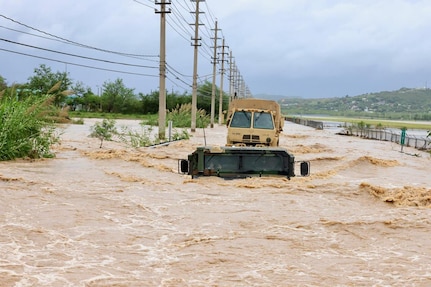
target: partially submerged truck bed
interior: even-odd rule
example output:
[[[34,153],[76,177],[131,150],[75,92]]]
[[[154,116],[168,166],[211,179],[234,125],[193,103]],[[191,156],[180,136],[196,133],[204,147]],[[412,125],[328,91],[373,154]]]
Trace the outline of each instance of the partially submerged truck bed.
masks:
[[[181,172],[189,174],[193,177],[200,176],[217,176],[227,178],[249,177],[256,176],[285,176],[290,179],[295,176],[294,167],[295,163],[294,156],[285,149],[281,148],[247,147],[223,147],[203,146],[197,148],[193,153],[188,156],[188,160],[181,160]],[[308,163],[301,163],[301,175],[305,176],[308,175]]]

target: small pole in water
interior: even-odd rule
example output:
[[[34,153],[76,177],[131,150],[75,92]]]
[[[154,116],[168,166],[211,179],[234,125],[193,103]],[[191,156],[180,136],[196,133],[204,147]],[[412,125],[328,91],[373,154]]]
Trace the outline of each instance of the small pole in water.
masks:
[[[205,128],[204,123],[201,115],[200,117],[202,126],[204,138],[204,146],[206,146],[206,139]]]
[[[168,121],[168,140],[169,142],[172,141],[172,121]]]
[[[406,132],[407,128],[403,127],[401,130],[401,136],[400,140],[401,148],[401,152],[403,152],[403,147],[405,143]]]
[[[206,141],[205,128],[203,127],[204,140],[204,144],[206,147]]]

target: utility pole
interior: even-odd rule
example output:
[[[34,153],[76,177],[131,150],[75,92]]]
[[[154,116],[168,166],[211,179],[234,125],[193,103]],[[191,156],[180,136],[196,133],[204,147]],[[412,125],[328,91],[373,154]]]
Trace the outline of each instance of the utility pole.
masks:
[[[237,97],[237,98],[241,98],[240,87],[241,75],[239,70],[236,65],[235,68],[236,73],[235,88],[235,93]]]
[[[229,83],[230,81],[229,90],[229,101],[232,101],[233,99],[233,91],[234,87],[233,80],[234,82],[233,69],[233,60],[232,51],[230,51],[229,69]]]
[[[164,2],[167,0],[161,0],[161,2],[156,2],[154,3],[160,5],[161,10],[154,13],[159,13],[161,17],[160,20],[160,50],[159,83],[159,118],[158,120],[159,124],[159,128],[158,132],[160,140],[164,140],[166,136],[165,134],[166,118],[166,90],[165,86],[166,72],[166,19],[165,14],[171,12],[166,10],[166,4],[172,4],[169,2]]]
[[[225,69],[224,71],[225,53],[225,40],[223,37],[222,44],[222,51],[221,56],[222,54],[221,65],[221,71],[220,86],[219,105],[219,115],[218,124],[220,125],[222,124],[223,114],[223,93],[224,75]]]
[[[198,46],[200,46],[199,42],[198,41],[200,40],[199,35],[199,3],[205,0],[191,0],[192,2],[196,2],[195,21],[194,25],[195,27],[195,33],[193,41],[194,39],[194,44],[192,44],[194,47],[194,59],[193,72],[192,95],[192,101],[191,122],[191,132],[195,132],[196,128],[197,105],[197,78],[198,56]]]
[[[214,127],[215,109],[215,104],[216,84],[216,75],[217,55],[217,34],[218,30],[217,26],[218,22],[216,20],[215,23],[215,27],[214,46],[213,63],[213,67],[212,86],[211,105],[211,116],[210,127],[212,128]]]
[[[248,86],[247,85],[245,89],[246,95],[247,98],[252,98],[253,97],[250,90]]]
[[[243,95],[243,98],[246,98],[247,97],[245,89],[245,82],[243,77],[241,77],[241,91]]]

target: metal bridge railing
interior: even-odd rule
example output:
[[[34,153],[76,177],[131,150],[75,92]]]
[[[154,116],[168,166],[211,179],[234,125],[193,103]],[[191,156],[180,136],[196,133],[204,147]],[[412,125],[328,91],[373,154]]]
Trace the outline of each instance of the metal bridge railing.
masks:
[[[343,132],[338,134],[351,135],[371,139],[383,141],[387,141],[394,142],[400,144],[401,140],[401,133],[396,131],[383,129],[359,128],[351,126],[345,128]],[[408,130],[405,138],[404,145],[409,147],[413,147],[419,150],[431,150],[431,138],[425,137],[421,137],[413,135],[408,135]],[[299,124],[316,128],[317,129],[323,129],[324,125],[322,121],[317,121],[300,118],[286,117],[285,119],[288,121]]]

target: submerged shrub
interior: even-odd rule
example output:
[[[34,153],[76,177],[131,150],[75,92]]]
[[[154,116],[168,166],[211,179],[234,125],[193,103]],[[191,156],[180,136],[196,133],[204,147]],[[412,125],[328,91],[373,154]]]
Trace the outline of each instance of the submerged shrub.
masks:
[[[153,133],[153,127],[149,126],[145,126],[143,123],[140,124],[142,128],[140,132],[133,130],[130,129],[126,127],[122,127],[121,133],[119,135],[121,141],[127,144],[129,144],[133,147],[137,148],[138,147],[144,147],[149,146],[154,144],[154,142],[151,138],[151,137]]]
[[[42,96],[29,96],[24,99],[19,100],[15,94],[14,88],[0,93],[0,160],[11,160],[11,159],[28,157],[32,158],[53,157],[54,155],[51,151],[51,146],[58,141],[58,137],[55,133],[55,127],[51,121],[47,120],[47,111],[53,100],[53,96],[48,95]]]
[[[99,148],[102,148],[103,142],[105,140],[109,141],[112,140],[112,136],[117,133],[116,126],[115,128],[116,121],[112,119],[103,119],[103,121],[101,122],[96,122],[94,126],[91,127],[91,132],[90,137],[95,137],[100,139],[100,144]]]

